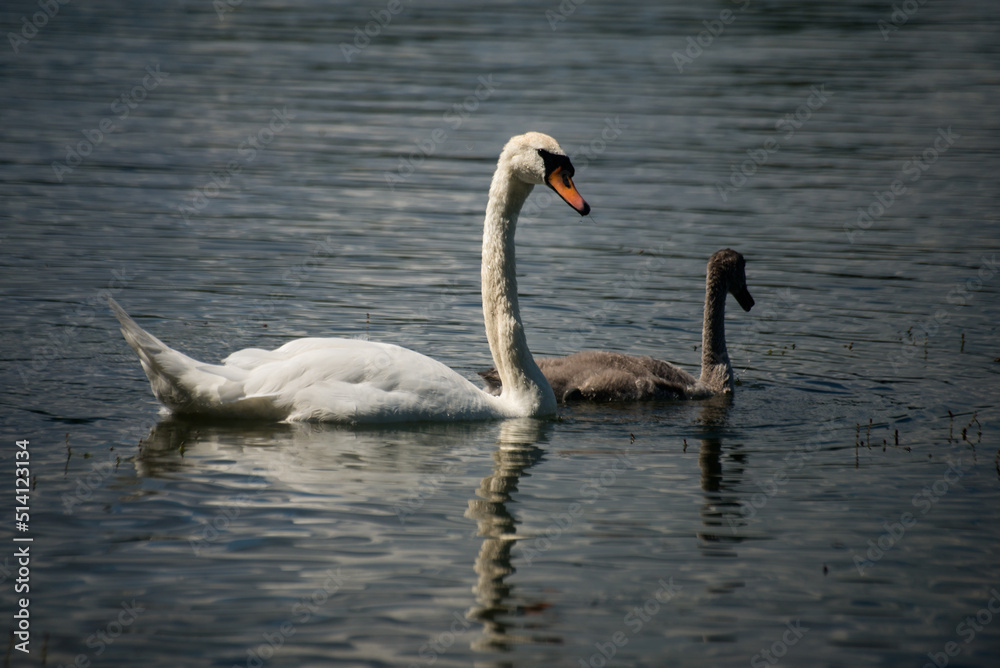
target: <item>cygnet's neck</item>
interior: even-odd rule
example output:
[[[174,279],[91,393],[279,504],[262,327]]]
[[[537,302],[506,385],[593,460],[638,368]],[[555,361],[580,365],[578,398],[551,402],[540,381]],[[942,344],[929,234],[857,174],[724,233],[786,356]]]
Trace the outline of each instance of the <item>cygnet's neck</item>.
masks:
[[[732,392],[734,388],[733,372],[727,350],[725,332],[725,304],[727,296],[726,282],[721,274],[714,266],[710,266],[706,278],[706,292],[703,321],[701,383],[715,392]]]
[[[482,260],[482,297],[486,332],[493,360],[503,385],[501,400],[517,407],[520,414],[539,415],[554,413],[556,408],[554,393],[535,362],[528,347],[519,311],[517,289],[514,239],[518,215],[533,186],[514,177],[502,156],[492,180],[484,225]]]

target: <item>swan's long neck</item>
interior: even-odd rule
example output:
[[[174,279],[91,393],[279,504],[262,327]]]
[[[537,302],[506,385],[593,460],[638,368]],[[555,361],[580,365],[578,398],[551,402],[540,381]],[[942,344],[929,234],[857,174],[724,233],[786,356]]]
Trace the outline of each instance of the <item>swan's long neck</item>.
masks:
[[[721,273],[710,266],[706,279],[706,293],[704,311],[702,345],[702,364],[700,382],[716,392],[734,391],[734,382],[732,369],[726,346],[725,331],[725,304],[727,296],[726,283]]]
[[[518,215],[533,186],[513,177],[502,158],[491,184],[484,226],[482,261],[482,297],[486,332],[494,363],[503,384],[502,401],[518,407],[518,413],[526,415],[541,415],[555,412],[556,404],[554,393],[530,353],[524,332],[518,304],[514,239]]]

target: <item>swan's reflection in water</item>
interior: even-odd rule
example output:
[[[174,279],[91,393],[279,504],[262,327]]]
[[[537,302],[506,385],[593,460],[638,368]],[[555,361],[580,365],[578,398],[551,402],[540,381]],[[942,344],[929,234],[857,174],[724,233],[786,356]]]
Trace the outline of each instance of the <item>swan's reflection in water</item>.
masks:
[[[442,460],[478,450],[474,444],[487,437],[495,426],[487,422],[416,423],[382,426],[347,426],[318,423],[251,423],[199,421],[170,417],[159,422],[142,441],[135,464],[138,475],[143,478],[182,471],[189,477],[210,477],[214,484],[223,484],[232,476],[251,477],[262,485],[287,485],[293,488],[310,488],[317,484],[329,488],[351,483],[360,471],[374,474],[403,472],[432,473],[439,471]]]
[[[517,521],[507,507],[522,475],[544,457],[544,450],[535,444],[546,441],[551,422],[531,419],[506,420],[501,426],[497,449],[493,452],[494,471],[482,480],[474,498],[470,500],[465,516],[477,520],[478,534],[483,540],[474,568],[477,578],[475,589],[476,603],[467,616],[483,625],[483,635],[471,643],[472,649],[479,651],[504,651],[519,643],[561,643],[560,637],[530,632],[523,618],[548,607],[544,601],[519,603],[513,587],[504,580],[516,571],[511,562],[511,551],[517,539],[516,530]]]
[[[699,435],[699,465],[701,489],[704,493],[704,501],[701,510],[701,519],[705,528],[697,534],[702,552],[707,556],[737,557],[733,548],[744,540],[736,530],[745,523],[741,511],[740,494],[734,490],[741,484],[746,465],[745,456],[738,445],[727,446],[724,456],[723,437],[733,397],[723,395],[706,400],[701,410],[698,421]]]
[[[385,493],[403,475],[418,472],[439,476],[443,462],[472,453],[481,458],[482,444],[496,437],[492,472],[482,479],[464,514],[475,521],[482,543],[475,561],[474,605],[465,613],[474,630],[478,624],[484,630],[469,641],[473,651],[504,652],[519,644],[559,643],[562,639],[538,631],[539,614],[550,606],[533,591],[530,601],[506,580],[515,570],[512,561],[518,523],[508,505],[527,471],[546,456],[544,446],[554,422],[528,419],[466,424],[425,424],[386,428],[353,428],[319,425],[236,425],[168,419],[160,422],[143,441],[134,465],[141,480],[181,481],[184,493],[172,488],[170,497],[190,507],[177,531],[199,540],[223,506],[239,499],[239,517],[204,546],[205,554],[226,563],[228,545],[254,545],[262,567],[250,575],[256,588],[263,584],[286,591],[293,587],[307,593],[322,585],[321,581],[300,582],[303,578],[318,577],[352,553],[349,545],[370,551],[372,544],[359,534],[381,529],[378,539],[407,541],[417,523],[398,524],[353,515],[357,505],[387,508]],[[300,573],[288,567],[288,545],[300,550],[294,562],[311,566]],[[164,494],[159,484],[149,484],[143,494],[151,496]],[[295,532],[305,519],[309,529],[288,539],[288,532]],[[399,491],[397,505],[405,506],[407,492]],[[280,539],[267,545],[261,541],[272,533]],[[335,615],[333,605],[324,609],[324,614]],[[272,566],[280,561],[286,568],[277,571]]]

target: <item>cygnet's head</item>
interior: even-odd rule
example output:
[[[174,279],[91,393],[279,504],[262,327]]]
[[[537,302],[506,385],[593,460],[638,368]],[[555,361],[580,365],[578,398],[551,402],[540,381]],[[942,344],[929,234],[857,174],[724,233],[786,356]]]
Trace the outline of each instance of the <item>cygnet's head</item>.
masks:
[[[734,296],[744,311],[750,311],[755,302],[748,290],[745,269],[746,263],[744,257],[737,251],[730,249],[724,249],[716,252],[709,260],[707,273],[709,281],[716,280],[724,281],[726,291]]]

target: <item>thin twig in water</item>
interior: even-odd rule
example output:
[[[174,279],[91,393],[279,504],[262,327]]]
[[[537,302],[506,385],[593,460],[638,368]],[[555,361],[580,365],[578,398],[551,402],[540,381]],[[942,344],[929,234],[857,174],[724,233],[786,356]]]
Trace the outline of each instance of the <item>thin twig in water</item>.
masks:
[[[968,424],[963,432],[963,435],[974,422],[977,426],[977,443],[981,442],[981,424],[978,420],[977,416],[979,412],[974,412]]]

